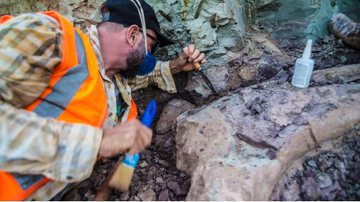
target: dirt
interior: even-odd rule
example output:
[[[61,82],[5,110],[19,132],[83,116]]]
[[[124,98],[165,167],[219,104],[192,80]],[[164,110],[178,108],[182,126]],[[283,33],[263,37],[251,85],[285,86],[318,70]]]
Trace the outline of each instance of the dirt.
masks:
[[[188,191],[190,187],[190,176],[183,172],[176,169],[175,149],[175,137],[173,131],[163,135],[154,134],[152,145],[145,151],[142,154],[140,162],[134,174],[129,192],[123,193],[113,190],[109,200],[185,200]],[[153,125],[154,127],[164,107],[170,100],[177,98],[186,100],[191,103],[200,106],[205,104],[223,95],[225,93],[205,99],[200,96],[184,90],[188,79],[188,73],[181,73],[175,77],[178,90],[178,94],[170,94],[153,87],[138,91],[134,94],[134,98],[138,106],[139,113],[142,114],[148,102],[152,99],[157,100],[158,107],[156,119]],[[359,51],[351,49],[345,46],[338,40],[330,36],[315,41],[312,56],[315,61],[315,65],[314,70],[318,70],[350,64],[360,63]],[[104,159],[98,162],[91,177],[78,185],[76,191],[73,191],[71,196],[63,199],[78,200],[93,200],[100,186],[115,164],[118,160],[120,156],[109,159]],[[279,58],[273,58],[269,52],[269,64],[260,69],[259,76],[263,76],[257,82],[273,79],[281,81],[291,81],[291,77],[293,72],[293,63],[284,62]],[[278,41],[275,41],[281,50],[286,53],[295,61],[301,55],[305,45],[295,38]],[[359,188],[349,189],[355,191],[351,194],[345,187],[359,185],[357,180],[357,184],[346,184],[338,197],[305,197],[305,195],[301,198],[306,200],[329,199],[337,200],[338,199],[355,199],[359,200]],[[241,55],[238,60],[229,61],[230,66],[237,65],[241,66]],[[345,166],[344,172],[350,173],[353,172],[354,168]],[[355,151],[354,144],[348,144],[349,150]],[[328,176],[324,176],[324,184],[328,183]],[[318,156],[313,158],[318,159],[323,155],[334,155],[330,153]],[[311,185],[315,183],[318,187],[318,182],[305,182]],[[303,179],[304,174],[299,174],[298,179]],[[358,168],[359,159],[357,159],[355,167]],[[264,71],[268,68],[272,71]],[[307,172],[306,168],[302,173]],[[358,170],[353,175],[358,174]],[[334,154],[336,159],[338,155]],[[305,164],[311,161],[307,160]],[[282,66],[274,68],[274,66],[278,66]],[[305,193],[307,188],[305,185]],[[228,94],[232,92],[225,92]]]

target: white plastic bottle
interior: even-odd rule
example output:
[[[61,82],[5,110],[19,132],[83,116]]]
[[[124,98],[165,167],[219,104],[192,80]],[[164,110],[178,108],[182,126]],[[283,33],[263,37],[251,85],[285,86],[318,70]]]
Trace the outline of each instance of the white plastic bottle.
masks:
[[[296,87],[303,88],[307,88],[309,85],[311,78],[313,70],[314,64],[314,60],[310,59],[312,46],[312,40],[308,40],[307,43],[306,47],[303,53],[302,58],[296,60],[295,69],[292,79],[292,85]]]

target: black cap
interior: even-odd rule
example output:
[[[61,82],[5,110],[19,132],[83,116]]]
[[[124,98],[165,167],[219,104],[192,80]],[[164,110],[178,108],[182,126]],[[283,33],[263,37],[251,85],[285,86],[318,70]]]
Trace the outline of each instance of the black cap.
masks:
[[[137,24],[140,28],[142,27],[140,17],[137,9],[133,2],[129,0],[107,0],[105,5],[110,15],[108,21],[130,26],[130,25]],[[160,32],[160,26],[154,11],[152,7],[143,0],[137,0],[140,2],[143,9],[146,23],[146,28],[155,32],[160,43],[160,47],[175,43]]]

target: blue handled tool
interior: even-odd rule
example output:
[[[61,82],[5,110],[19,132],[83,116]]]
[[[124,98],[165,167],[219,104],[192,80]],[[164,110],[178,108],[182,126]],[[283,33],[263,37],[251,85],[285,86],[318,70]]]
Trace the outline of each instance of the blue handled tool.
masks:
[[[143,124],[150,128],[154,118],[156,114],[156,109],[157,109],[155,100],[151,100],[146,109],[141,121],[142,123]]]
[[[121,191],[127,191],[130,185],[130,184],[135,168],[138,164],[140,157],[140,153],[137,154],[127,155],[126,154],[123,160],[117,169],[109,183],[109,186],[120,190]],[[156,113],[156,102],[153,100],[151,100],[146,109],[141,121],[143,125],[145,125],[150,128]]]

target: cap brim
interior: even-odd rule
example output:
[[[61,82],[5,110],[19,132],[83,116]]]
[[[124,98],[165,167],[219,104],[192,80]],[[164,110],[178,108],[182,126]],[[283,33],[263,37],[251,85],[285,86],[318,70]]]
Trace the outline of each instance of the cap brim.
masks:
[[[160,47],[163,47],[169,45],[175,44],[175,42],[170,39],[163,34],[159,32],[157,33],[157,37],[160,43]]]

